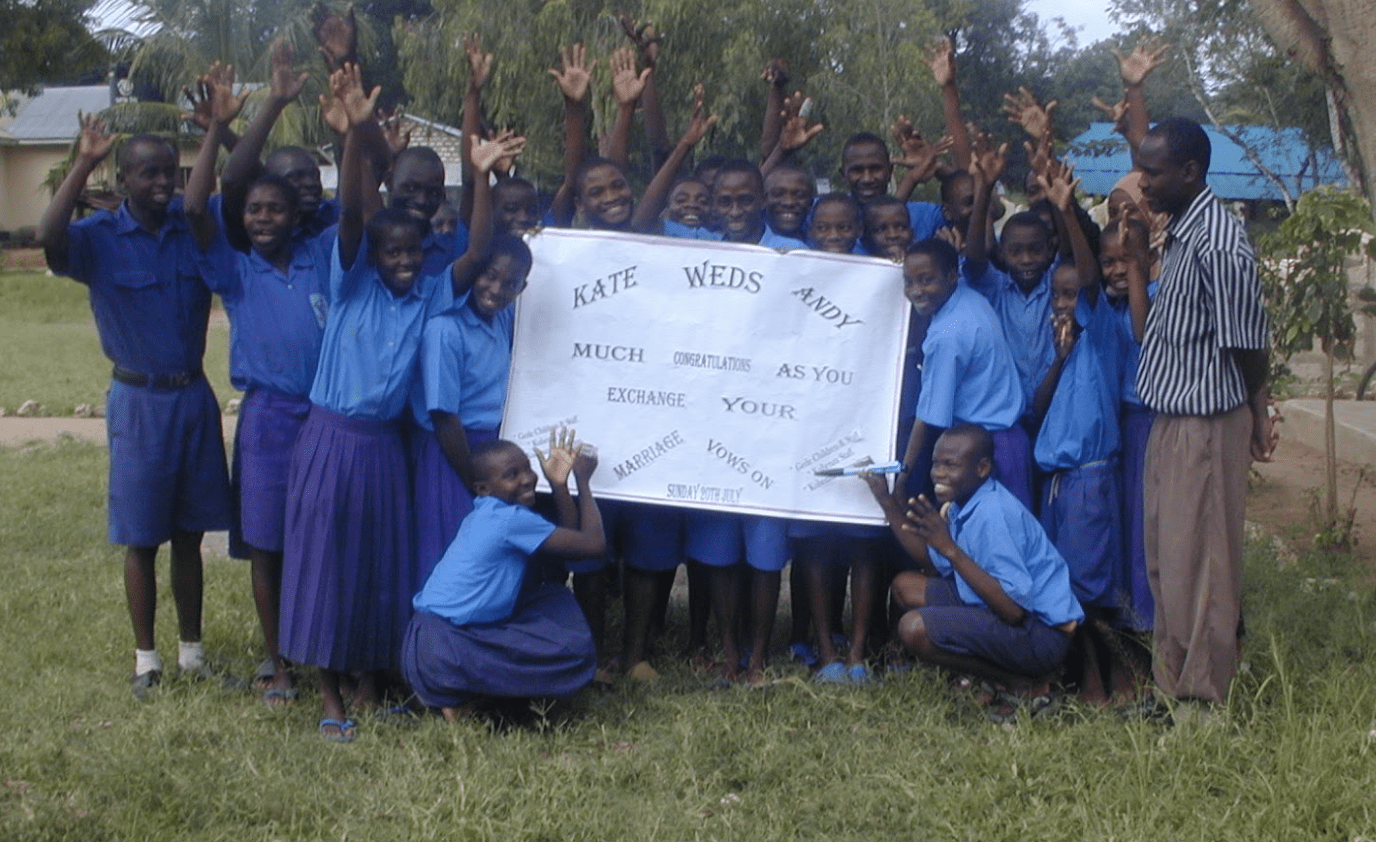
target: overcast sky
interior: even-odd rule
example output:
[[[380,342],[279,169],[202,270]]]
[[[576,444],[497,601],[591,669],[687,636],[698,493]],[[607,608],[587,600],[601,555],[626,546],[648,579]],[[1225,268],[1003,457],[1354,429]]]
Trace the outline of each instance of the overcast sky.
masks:
[[[1067,24],[1077,29],[1077,37],[1081,47],[1087,46],[1110,36],[1116,31],[1116,27],[1109,19],[1107,13],[1107,4],[1101,0],[1025,0],[1025,8],[1037,14],[1044,23],[1055,17],[1064,18]]]

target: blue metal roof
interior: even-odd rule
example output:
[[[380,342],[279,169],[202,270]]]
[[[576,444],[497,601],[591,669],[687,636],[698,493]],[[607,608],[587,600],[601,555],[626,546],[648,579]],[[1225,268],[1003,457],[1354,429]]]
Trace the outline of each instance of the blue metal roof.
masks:
[[[1265,166],[1284,181],[1294,198],[1320,184],[1347,185],[1341,164],[1328,148],[1314,151],[1314,161],[1310,161],[1310,150],[1298,129],[1289,128],[1280,130],[1259,126],[1233,126],[1228,128],[1254,150]],[[1076,165],[1075,173],[1085,194],[1106,195],[1117,181],[1132,169],[1131,157],[1125,140],[1113,131],[1110,123],[1095,123],[1071,142],[1063,159]],[[1205,129],[1213,148],[1207,181],[1218,197],[1235,200],[1283,200],[1280,190],[1260,172],[1238,144],[1214,127],[1206,125]]]

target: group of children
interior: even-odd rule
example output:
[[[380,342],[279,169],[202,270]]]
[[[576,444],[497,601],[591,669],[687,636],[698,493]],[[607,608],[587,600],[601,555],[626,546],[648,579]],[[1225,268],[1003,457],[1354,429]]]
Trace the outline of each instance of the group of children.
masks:
[[[68,222],[86,179],[115,143],[99,119],[84,117],[76,159],[39,229],[52,269],[87,284],[105,352],[115,364],[109,404],[111,541],[128,546],[125,577],[137,645],[134,691],[141,699],[162,677],[153,637],[155,550],[170,539],[183,671],[207,673],[200,641],[201,533],[232,527],[232,551],[251,558],[254,593],[269,657],[257,676],[265,703],[289,704],[296,698],[293,665],[320,669],[323,737],[348,742],[358,727],[347,711],[384,708],[384,690],[401,675],[419,703],[452,715],[482,696],[570,696],[601,673],[653,681],[649,651],[679,565],[688,563],[690,650],[721,681],[763,685],[783,569],[793,560],[791,653],[823,682],[864,684],[890,631],[898,650],[1028,695],[1040,695],[1073,649],[1086,695],[1130,690],[1131,673],[1112,668],[1116,628],[1150,628],[1140,537],[1141,412],[1132,393],[1134,354],[1149,303],[1152,217],[1128,189],[1109,202],[1114,218],[1101,233],[1076,206],[1074,176],[1051,153],[1049,113],[1024,92],[1007,110],[1030,133],[1036,203],[994,228],[1006,152],[961,122],[951,45],[938,45],[928,60],[943,96],[950,137],[929,144],[904,121],[895,127],[898,157],[873,133],[850,137],[839,165],[847,190],[816,197],[815,178],[791,158],[821,127],[808,125],[803,96],[786,94],[787,65],[771,60],[762,162],[708,159],[685,175],[689,153],[714,125],[699,87],[683,137],[669,148],[654,77],[659,41],[626,22],[636,49],[618,50],[610,62],[618,116],[604,156],[585,157],[585,106],[595,64],[575,45],[550,72],[565,100],[566,177],[543,214],[536,186],[510,174],[525,141],[506,132],[481,142],[481,99],[493,58],[468,38],[463,201],[448,205],[439,156],[381,128],[353,51],[325,44],[332,71],[321,114],[341,138],[338,199],[326,201],[312,154],[288,147],[259,160],[275,119],[304,87],[287,46],[276,47],[268,96],[240,138],[228,129],[244,104],[230,68],[213,67],[199,82],[196,115],[206,134],[182,197],[175,196],[177,150],[154,135],[126,139],[117,154],[121,209]],[[912,322],[906,357],[900,475],[866,477],[888,530],[592,500],[595,451],[561,430],[537,456],[554,496],[537,506],[529,454],[498,437],[513,342],[512,306],[532,265],[523,237],[539,223],[875,256],[901,262]],[[200,369],[211,293],[220,294],[231,321],[231,381],[243,392],[230,471],[226,471],[217,403]],[[630,184],[627,143],[637,109],[644,113],[657,170],[637,201]],[[607,571],[621,570],[626,632],[619,660],[604,653]],[[1145,47],[1122,59],[1129,127],[1145,121],[1139,86],[1162,52]],[[917,184],[940,177],[940,203],[907,201]],[[848,567],[852,606],[848,635],[840,626]],[[715,615],[720,659],[708,658],[707,626]],[[213,196],[220,147],[229,152]],[[891,195],[895,162],[907,175]]]

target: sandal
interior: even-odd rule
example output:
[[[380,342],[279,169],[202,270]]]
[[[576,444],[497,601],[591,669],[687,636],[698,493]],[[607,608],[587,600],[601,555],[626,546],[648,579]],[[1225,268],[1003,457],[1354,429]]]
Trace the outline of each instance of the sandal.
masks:
[[[810,669],[816,666],[818,660],[818,656],[814,648],[810,645],[804,642],[796,642],[789,645],[792,662],[802,664]]]
[[[851,680],[844,663],[840,661],[835,661],[818,670],[814,677],[815,683],[833,685],[850,685]]]
[[[874,682],[874,678],[870,670],[867,665],[862,663],[853,665],[847,669],[847,675],[850,684],[858,686],[870,685]]]
[[[293,704],[297,698],[297,691],[295,687],[287,688],[280,688],[270,687],[262,691],[261,698],[262,703],[269,706],[282,707],[289,706]]]
[[[350,743],[354,741],[356,736],[356,723],[352,720],[341,720],[329,717],[320,719],[318,728],[320,736],[327,741],[339,743]]]

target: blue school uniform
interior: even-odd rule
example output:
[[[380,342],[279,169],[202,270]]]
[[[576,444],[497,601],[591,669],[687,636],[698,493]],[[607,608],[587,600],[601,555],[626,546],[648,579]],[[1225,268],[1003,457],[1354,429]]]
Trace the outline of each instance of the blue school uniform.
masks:
[[[117,369],[107,402],[107,432],[110,449],[109,488],[109,539],[116,544],[145,547],[165,543],[175,531],[198,532],[226,529],[230,523],[231,506],[218,403],[201,370],[211,298],[198,270],[195,242],[182,209],[182,199],[176,196],[169,205],[165,221],[157,232],[149,232],[134,219],[125,202],[114,213],[102,211],[69,225],[66,275],[87,286],[102,349]]]
[[[995,476],[1031,509],[1030,449],[1026,434],[1017,423],[1024,409],[1024,398],[1011,352],[998,318],[988,301],[965,284],[958,282],[950,297],[933,316],[922,344],[923,357],[921,383],[915,414],[927,427],[945,429],[957,423],[975,423],[991,431],[995,440]],[[938,431],[929,428],[926,439],[934,442]]]
[[[426,322],[421,345],[419,386],[413,385],[411,392],[415,459],[414,494],[418,561],[422,577],[428,575],[454,537],[462,520],[473,507],[473,496],[445,457],[435,434],[431,411],[442,411],[458,416],[464,427],[470,448],[497,437],[506,395],[514,328],[514,305],[485,320],[472,309],[465,295],[452,309]]]
[[[1120,422],[1121,438],[1122,518],[1123,554],[1127,579],[1124,585],[1125,604],[1120,607],[1119,625],[1137,631],[1150,631],[1154,624],[1155,603],[1147,576],[1144,531],[1144,483],[1146,446],[1155,413],[1141,402],[1134,386],[1142,347],[1134,335],[1128,298],[1111,300],[1118,317],[1120,328],[1120,346],[1123,362],[1123,380]],[[1154,299],[1159,283],[1154,281],[1148,284],[1148,297]]]
[[[571,695],[591,682],[597,665],[591,633],[572,594],[560,584],[527,582],[528,560],[555,530],[554,525],[526,507],[481,496],[413,603],[416,612],[407,630],[402,655],[402,673],[422,701],[429,706],[456,706],[474,695],[519,697]]]
[[[1042,494],[1041,522],[1052,542],[1071,565],[1071,577],[1077,598],[1085,605],[1108,606],[1116,603],[1122,582],[1121,511],[1117,457],[1119,446],[1118,401],[1121,385],[1118,317],[1102,293],[1092,307],[1082,291],[1074,318],[1083,329],[1063,364],[1060,379],[1040,429],[1034,452],[1039,467],[1048,473]]]
[[[199,258],[205,285],[221,296],[231,323],[230,370],[232,384],[245,394],[239,409],[231,476],[237,510],[230,536],[231,556],[247,557],[246,545],[273,552],[282,551],[287,480],[292,446],[310,408],[308,396],[317,367],[327,311],[329,251],[334,241],[323,236],[293,239],[291,260],[285,275],[255,252],[241,252],[232,247],[222,226],[218,226],[215,238]]]
[[[1058,667],[1069,647],[1070,637],[1053,627],[1084,620],[1084,614],[1072,591],[1069,567],[1030,512],[997,479],[984,482],[964,504],[953,504],[947,515],[953,540],[1030,615],[1021,628],[1009,626],[991,615],[987,605],[962,577],[956,574],[949,560],[933,549],[928,549],[931,561],[941,575],[953,584],[960,606],[938,604],[921,610],[930,640],[940,648],[981,657],[1023,674],[1042,674]],[[971,607],[983,612],[971,622]]]
[[[939,230],[948,225],[940,204],[936,204],[928,202],[908,202],[907,206],[910,223],[913,232],[914,242],[918,242],[934,237]]]
[[[1015,363],[1027,407],[1031,406],[1036,391],[1054,361],[1055,349],[1048,326],[1051,318],[1051,273],[1054,266],[1047,269],[1032,290],[1026,295],[1009,275],[988,262],[983,274],[974,277],[969,269],[969,264],[962,260],[962,273],[971,287],[986,297],[997,314]]]
[[[414,551],[410,477],[398,418],[406,408],[407,390],[416,365],[425,318],[452,306],[452,288],[448,274],[421,276],[404,296],[393,296],[368,259],[370,245],[365,235],[353,266],[343,269],[337,246],[332,254],[329,293],[330,312],[311,398],[313,406],[295,445],[289,477],[279,642],[284,658],[337,671],[377,670],[396,666],[414,594],[421,584]]]
[[[422,272],[427,275],[437,275],[445,272],[453,262],[467,251],[469,236],[469,228],[460,221],[453,233],[440,234],[433,231],[428,232],[422,242],[423,253]]]

